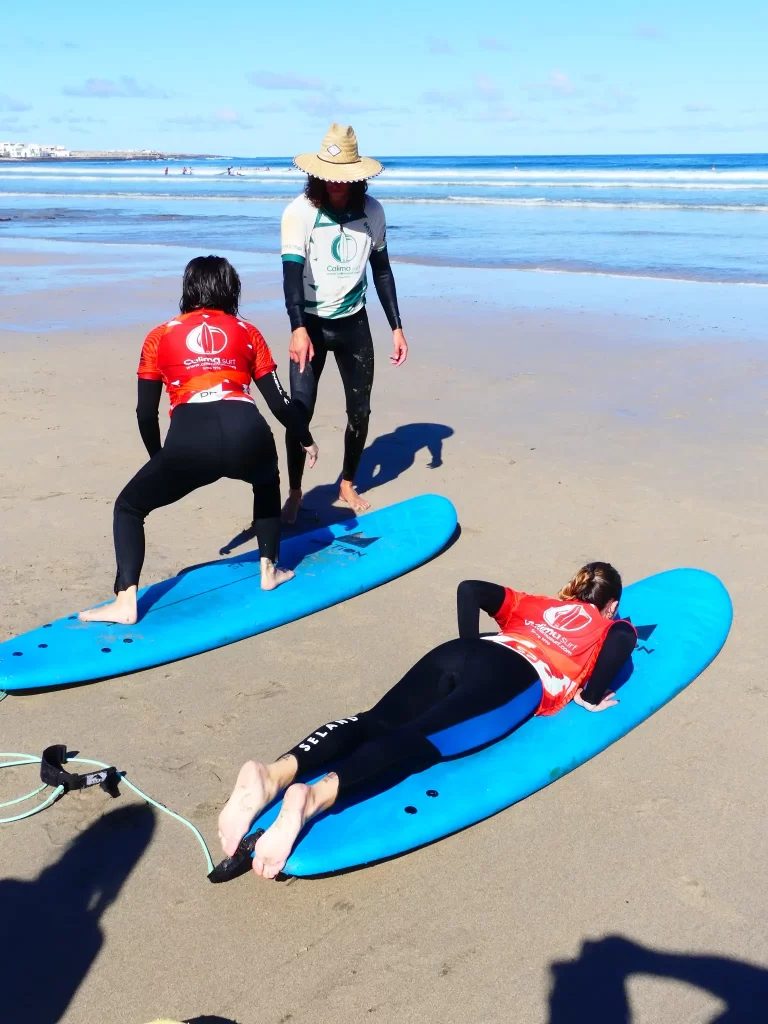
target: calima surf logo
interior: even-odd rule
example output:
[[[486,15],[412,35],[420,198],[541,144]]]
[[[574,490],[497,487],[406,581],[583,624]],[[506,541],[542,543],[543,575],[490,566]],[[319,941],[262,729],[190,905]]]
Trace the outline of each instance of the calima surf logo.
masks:
[[[570,604],[566,605],[551,607],[544,610],[543,617],[548,625],[561,632],[572,632],[580,630],[590,624],[591,618],[588,612],[579,604]]]
[[[332,256],[336,262],[344,264],[349,263],[353,260],[357,253],[357,243],[353,235],[346,232],[342,232],[334,238],[331,247],[331,252]]]
[[[186,346],[192,352],[198,355],[216,355],[220,353],[226,348],[228,339],[226,333],[220,328],[203,323],[189,332],[186,337]]]

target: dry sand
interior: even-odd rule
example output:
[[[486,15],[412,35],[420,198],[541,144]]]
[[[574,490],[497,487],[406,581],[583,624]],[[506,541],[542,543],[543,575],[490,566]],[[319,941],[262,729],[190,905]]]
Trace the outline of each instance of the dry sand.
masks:
[[[766,595],[766,359],[758,344],[621,316],[546,309],[486,308],[468,298],[410,299],[404,288],[404,317],[413,354],[398,371],[388,366],[388,334],[377,307],[371,310],[379,348],[370,441],[384,435],[385,469],[367,495],[378,506],[431,490],[455,502],[463,532],[457,544],[429,565],[371,593],[271,633],[186,661],[90,686],[7,700],[0,706],[0,747],[35,753],[54,741],[117,765],[152,796],[197,822],[215,852],[217,813],[244,758],[276,755],[319,722],[367,706],[429,647],[455,635],[454,588],[463,577],[495,578],[523,589],[552,592],[587,558],[611,559],[629,580],[679,565],[697,565],[721,575],[733,597],[736,618],[730,639],[714,666],[666,708],[599,757],[528,800],[458,835],[385,864],[334,878],[267,883],[249,876],[216,888],[205,880],[203,857],[191,833],[164,816],[152,817],[128,791],[114,804],[99,790],[69,795],[51,810],[0,832],[0,914],[6,923],[0,1001],[12,1009],[8,1024],[139,1024],[157,1018],[216,1014],[243,1024],[333,1024],[373,1020],[386,1024],[571,1024],[582,1020],[650,1024],[706,1021],[729,1004],[734,1013],[768,979],[766,802],[768,690],[764,670]],[[134,371],[143,332],[175,308],[177,281],[162,277],[108,292],[94,283],[4,298],[3,319],[9,325],[33,324],[47,303],[79,329],[1,332],[2,638],[108,597],[112,580],[111,504],[144,457],[134,418]],[[249,521],[246,485],[224,481],[150,517],[145,583],[212,556]],[[338,374],[330,366],[314,426],[322,457],[307,482],[322,487],[336,480],[344,426]],[[287,334],[277,292],[246,274],[245,293],[265,301],[245,308],[272,342],[285,381]],[[34,770],[3,771],[0,800],[33,788]],[[441,439],[442,462],[420,444]]]

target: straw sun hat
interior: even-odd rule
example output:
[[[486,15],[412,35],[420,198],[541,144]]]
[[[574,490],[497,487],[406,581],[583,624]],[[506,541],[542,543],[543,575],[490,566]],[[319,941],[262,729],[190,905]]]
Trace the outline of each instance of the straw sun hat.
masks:
[[[359,156],[357,138],[351,126],[342,127],[338,123],[333,123],[322,141],[319,152],[298,155],[294,159],[295,166],[308,174],[326,181],[349,183],[365,180],[381,173],[384,168],[380,162],[372,158]]]

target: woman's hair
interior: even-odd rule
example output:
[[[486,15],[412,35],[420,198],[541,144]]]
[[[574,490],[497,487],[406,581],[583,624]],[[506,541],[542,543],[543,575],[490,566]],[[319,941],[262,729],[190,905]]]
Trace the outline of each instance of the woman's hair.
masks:
[[[305,197],[318,209],[329,205],[326,184],[324,180],[308,174],[304,190]],[[348,207],[352,208],[363,207],[368,187],[367,180],[350,183]]]
[[[622,591],[622,583],[620,575],[610,563],[597,561],[588,563],[581,568],[561,591],[558,596],[560,600],[575,600],[595,605],[599,610],[603,610],[611,601],[620,599]]]
[[[238,310],[241,291],[241,281],[235,269],[225,258],[213,255],[196,257],[188,263],[184,271],[182,297],[179,304],[182,314],[203,308],[218,310],[234,316],[238,315]]]

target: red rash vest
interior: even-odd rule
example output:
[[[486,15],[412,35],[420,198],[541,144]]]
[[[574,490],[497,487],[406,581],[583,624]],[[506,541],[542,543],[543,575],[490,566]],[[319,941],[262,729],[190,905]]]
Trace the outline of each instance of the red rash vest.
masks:
[[[506,595],[501,608],[495,617],[501,633],[489,639],[512,648],[533,664],[542,682],[543,695],[536,715],[551,715],[562,709],[587,680],[614,620],[603,617],[596,606],[575,600],[563,601],[550,597],[529,595],[506,588]]]
[[[138,371],[139,378],[163,381],[170,399],[170,413],[180,404],[230,400],[253,401],[250,395],[250,383],[274,371],[276,364],[262,335],[252,324],[220,311],[202,309],[185,314],[157,327],[148,334],[143,345]]]

